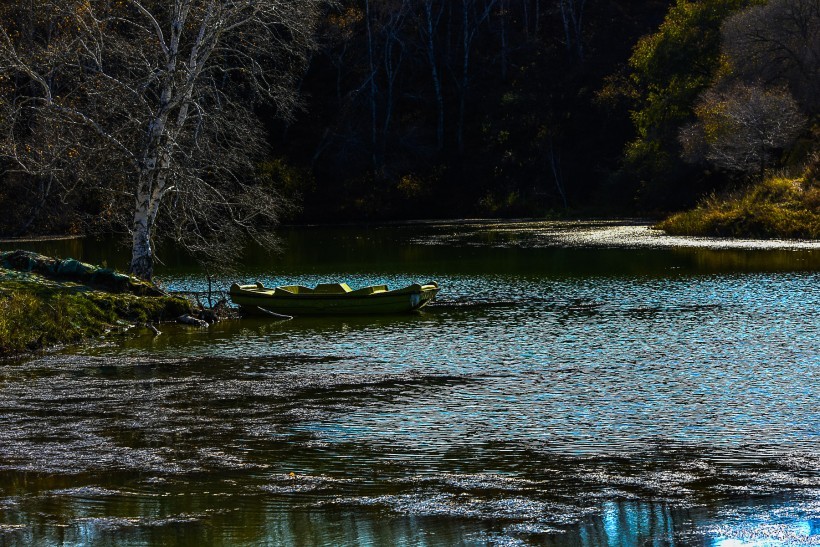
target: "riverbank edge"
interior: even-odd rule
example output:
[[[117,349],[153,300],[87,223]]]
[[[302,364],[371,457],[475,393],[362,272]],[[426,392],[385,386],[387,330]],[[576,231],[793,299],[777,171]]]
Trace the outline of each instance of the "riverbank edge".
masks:
[[[820,182],[811,172],[801,177],[771,177],[749,187],[722,195],[711,195],[700,202],[694,209],[674,214],[654,226],[664,231],[669,235],[686,236],[806,240],[820,240]]]
[[[10,358],[59,346],[79,343],[111,333],[124,331],[136,325],[146,325],[176,320],[180,316],[191,313],[194,305],[186,298],[163,294],[155,286],[129,277],[129,288],[106,286],[100,283],[77,281],[76,277],[44,274],[31,268],[12,268],[0,264],[0,358]],[[96,266],[82,265],[99,272],[110,271]],[[127,278],[124,274],[114,273],[116,279]]]

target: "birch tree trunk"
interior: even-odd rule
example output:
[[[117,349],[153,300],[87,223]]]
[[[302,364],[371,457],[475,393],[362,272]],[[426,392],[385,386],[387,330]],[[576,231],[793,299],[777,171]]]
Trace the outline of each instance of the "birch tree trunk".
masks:
[[[480,14],[476,14],[475,0],[462,0],[462,67],[460,85],[459,105],[457,129],[457,145],[460,154],[464,151],[464,143],[463,139],[466,105],[470,81],[470,59],[474,39],[481,24],[489,18],[491,11],[499,0],[486,0]]]
[[[384,118],[382,126],[382,146],[381,153],[383,159],[387,153],[387,143],[389,139],[390,129],[395,107],[395,93],[396,83],[404,57],[404,45],[401,38],[401,33],[408,8],[407,2],[403,1],[398,9],[390,13],[387,21],[384,26],[383,31],[385,35],[384,54],[383,61],[386,79],[386,93]]]
[[[371,158],[374,170],[378,170],[380,164],[379,160],[377,136],[377,100],[376,77],[376,71],[374,63],[374,50],[370,3],[370,0],[365,0],[365,18],[367,39],[368,61],[369,72],[368,74],[370,98],[370,110],[371,122],[370,126],[371,154]]]
[[[559,4],[565,35],[566,45],[567,51],[570,57],[577,61],[583,61],[584,56],[583,39],[583,19],[586,0],[559,0]]]

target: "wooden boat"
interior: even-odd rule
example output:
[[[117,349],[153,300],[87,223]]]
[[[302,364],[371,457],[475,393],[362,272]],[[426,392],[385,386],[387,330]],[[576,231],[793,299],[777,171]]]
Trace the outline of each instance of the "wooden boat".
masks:
[[[292,316],[309,315],[384,314],[400,313],[420,309],[433,300],[439,290],[439,286],[435,281],[422,285],[416,283],[400,289],[391,290],[385,285],[376,285],[353,290],[345,283],[320,284],[313,288],[297,285],[267,288],[258,282],[253,285],[232,284],[229,291],[232,301],[248,313],[259,314],[279,314]]]

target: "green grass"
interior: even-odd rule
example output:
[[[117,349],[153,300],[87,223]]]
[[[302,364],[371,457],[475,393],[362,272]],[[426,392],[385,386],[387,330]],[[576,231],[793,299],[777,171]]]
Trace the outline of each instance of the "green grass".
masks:
[[[85,339],[98,336],[127,324],[169,320],[191,311],[190,303],[185,299],[173,297],[153,297],[95,291],[81,285],[56,285],[38,281],[31,277],[23,279],[0,275],[0,357],[31,351],[54,345],[80,342]]]
[[[673,235],[802,239],[820,239],[820,185],[815,177],[807,176],[798,178],[776,177],[770,178],[743,191],[724,196],[711,196],[703,201],[693,210],[675,214],[655,226]]]

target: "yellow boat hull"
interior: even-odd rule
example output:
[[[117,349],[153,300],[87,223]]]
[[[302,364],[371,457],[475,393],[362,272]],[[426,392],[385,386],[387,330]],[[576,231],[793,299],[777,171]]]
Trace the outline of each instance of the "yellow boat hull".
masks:
[[[254,285],[232,285],[229,292],[231,299],[247,313],[265,315],[272,313],[292,316],[311,315],[349,315],[405,313],[422,308],[431,302],[439,291],[439,286],[435,281],[422,285],[417,283],[401,289],[390,290],[384,285],[366,287],[353,291],[345,284],[322,284],[314,288],[299,286],[284,286],[273,288],[267,288],[258,283]]]

